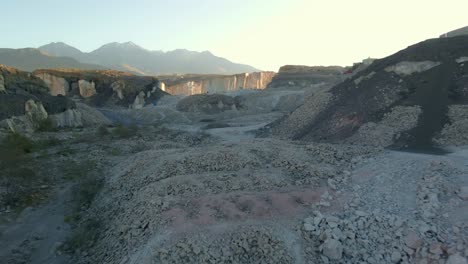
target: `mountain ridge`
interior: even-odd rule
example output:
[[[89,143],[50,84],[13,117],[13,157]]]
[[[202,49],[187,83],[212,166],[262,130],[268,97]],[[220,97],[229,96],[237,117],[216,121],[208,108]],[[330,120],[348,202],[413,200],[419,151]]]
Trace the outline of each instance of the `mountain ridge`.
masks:
[[[69,57],[83,63],[96,64],[118,70],[125,70],[134,69],[133,73],[149,75],[172,74],[234,74],[248,72],[255,72],[260,70],[248,65],[232,62],[224,58],[216,56],[209,51],[196,52],[185,49],[176,49],[171,51],[151,50],[146,49],[130,41],[126,42],[113,42],[105,44],[90,52],[84,52],[63,42],[53,42],[39,47],[38,50],[54,56]]]

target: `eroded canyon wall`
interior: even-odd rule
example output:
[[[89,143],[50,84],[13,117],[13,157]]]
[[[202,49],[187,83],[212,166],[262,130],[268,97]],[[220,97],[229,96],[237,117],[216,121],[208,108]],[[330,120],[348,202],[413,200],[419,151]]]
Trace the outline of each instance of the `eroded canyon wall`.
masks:
[[[155,102],[166,93],[159,90],[160,84],[157,78],[149,76],[137,76],[129,73],[110,70],[84,70],[62,69],[56,69],[52,70],[36,70],[33,75],[43,80],[47,87],[50,95],[54,96],[61,95],[83,100],[88,104],[95,106],[114,105],[135,108],[141,108],[146,105]]]
[[[223,75],[193,75],[171,76],[159,76],[158,79],[162,82],[160,86],[161,89],[166,92],[173,95],[179,95],[210,94],[228,92],[233,92],[246,89],[265,89],[277,73],[271,72],[256,72],[254,73],[247,73],[227,76]]]

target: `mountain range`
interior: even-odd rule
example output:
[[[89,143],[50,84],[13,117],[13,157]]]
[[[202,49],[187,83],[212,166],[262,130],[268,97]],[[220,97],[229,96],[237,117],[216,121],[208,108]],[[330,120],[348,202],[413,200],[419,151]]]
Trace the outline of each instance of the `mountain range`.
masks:
[[[38,48],[12,49],[0,49],[0,64],[4,64],[27,71],[33,71],[37,69],[60,68],[95,69],[111,69],[125,71],[140,75],[183,74],[233,74],[260,71],[251,66],[242,64],[234,63],[224,58],[218,57],[208,51],[198,52],[181,49],[166,52],[160,51],[153,51],[145,49],[131,42],[121,43],[114,42],[104,45],[97,49],[89,53],[83,52],[76,48],[61,42],[53,42]]]

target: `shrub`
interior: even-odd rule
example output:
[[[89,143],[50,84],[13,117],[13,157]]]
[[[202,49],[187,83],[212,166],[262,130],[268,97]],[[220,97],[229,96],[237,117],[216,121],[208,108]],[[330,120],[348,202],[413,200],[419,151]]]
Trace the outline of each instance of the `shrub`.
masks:
[[[6,136],[0,143],[0,180],[5,188],[5,192],[1,198],[0,196],[0,206],[13,206],[15,207],[28,206],[39,200],[40,194],[33,187],[38,180],[40,180],[36,173],[33,160],[26,154],[33,152],[35,143],[28,138],[20,134],[12,133]]]
[[[11,133],[7,135],[7,136],[1,143],[1,150],[2,154],[4,154],[8,155],[7,157],[3,157],[3,156],[0,158],[11,158],[11,155],[20,156],[24,155],[25,154],[30,153],[33,151],[34,145],[33,141],[26,137],[18,133]]]
[[[50,147],[59,146],[62,142],[62,141],[54,137],[49,137],[48,139],[40,140],[36,141],[34,144],[34,150],[40,150],[45,149]]]
[[[129,127],[122,125],[118,125],[112,132],[116,137],[121,138],[130,138],[136,135],[138,130],[138,127],[135,125],[133,125]]]
[[[37,122],[36,131],[39,132],[53,132],[58,130],[57,127],[52,119],[48,118],[47,118]]]
[[[110,133],[108,129],[104,126],[99,126],[97,130],[97,132],[96,132],[99,137],[103,137],[109,135]]]
[[[108,152],[109,152],[110,155],[114,156],[118,156],[122,155],[122,150],[121,150],[118,148],[110,148]]]

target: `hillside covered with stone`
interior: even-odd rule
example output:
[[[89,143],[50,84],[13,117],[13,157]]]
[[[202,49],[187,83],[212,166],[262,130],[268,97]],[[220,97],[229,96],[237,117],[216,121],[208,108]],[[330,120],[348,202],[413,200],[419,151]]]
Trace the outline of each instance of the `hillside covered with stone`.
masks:
[[[305,103],[288,116],[272,124],[272,131],[275,135],[294,139],[333,142],[346,142],[384,146],[396,146],[425,147],[433,145],[434,141],[461,144],[467,143],[464,133],[468,127],[468,121],[463,113],[468,101],[468,79],[466,74],[468,70],[468,36],[434,39],[419,43],[388,57],[374,62],[367,68],[329,90],[320,91],[305,99]]]

